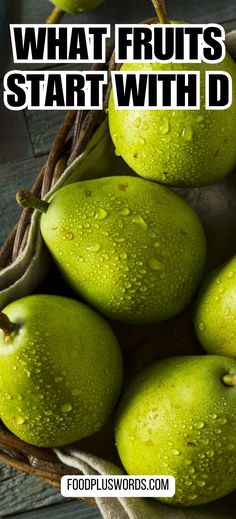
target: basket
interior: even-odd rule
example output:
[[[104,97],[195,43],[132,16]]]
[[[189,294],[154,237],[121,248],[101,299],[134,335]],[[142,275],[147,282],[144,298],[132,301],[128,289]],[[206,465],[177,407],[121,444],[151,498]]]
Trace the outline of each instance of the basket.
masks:
[[[32,188],[32,192],[42,198],[46,196],[64,172],[67,166],[72,164],[75,159],[80,156],[86,148],[92,136],[106,118],[106,109],[111,85],[110,81],[104,95],[104,109],[100,111],[69,111],[59,128],[46,163],[40,172]],[[203,353],[196,339],[191,322],[191,316],[192,310],[190,306],[179,316],[169,321],[151,325],[132,327],[128,325],[112,324],[119,341],[128,347],[128,352],[125,356],[125,365],[129,363],[130,352],[141,350],[144,343],[148,348],[148,354],[145,360],[146,365],[157,358],[156,347],[157,338],[161,337],[162,347],[158,358],[182,354],[197,354]],[[8,431],[0,421],[0,461],[18,470],[36,476],[56,489],[60,489],[61,477],[66,474],[75,474],[79,472],[60,462],[52,449],[38,448],[24,442]],[[18,222],[8,237],[0,252],[0,270],[4,270],[8,265],[14,263],[22,253],[27,243],[32,213],[31,209],[24,209]],[[200,209],[205,215],[208,211],[208,195],[217,199],[220,188],[211,185],[212,195],[209,195],[206,187],[203,203],[201,199],[202,189],[188,190],[176,189],[195,205],[203,204]],[[114,57],[114,48],[111,44],[107,49],[107,57],[106,68],[110,76],[111,71],[117,69]],[[214,254],[214,259],[208,257],[208,269],[227,259],[219,246],[218,254]],[[223,198],[225,198],[225,207],[221,199],[218,203],[222,205],[220,213],[213,218],[220,222],[221,217],[228,205],[228,190],[223,186]],[[226,243],[228,256],[232,255],[234,249],[227,246],[232,242],[231,236],[227,237],[223,224],[219,233]],[[142,356],[138,355],[134,362],[134,371],[139,370],[142,364]],[[209,220],[206,230],[209,238],[212,228],[212,222]],[[94,65],[95,70],[105,70],[104,65]],[[91,498],[83,498],[87,503],[95,504],[95,500]],[[236,184],[231,183],[232,191],[236,191]],[[152,23],[155,19],[150,19],[141,23]],[[232,220],[233,208],[229,218]]]
[[[106,116],[106,111],[111,85],[110,80],[104,94],[104,109],[100,111],[73,110],[68,112],[59,128],[53,143],[46,163],[40,172],[31,190],[37,196],[44,198],[61,176],[66,168],[84,151],[92,136],[104,120]],[[16,469],[38,477],[59,490],[61,477],[66,474],[75,474],[76,470],[64,465],[57,458],[52,449],[39,448],[25,443],[8,431],[6,427],[0,421],[0,460]],[[161,333],[163,338],[165,351],[165,344],[171,342],[172,330],[176,325],[174,320],[171,325],[163,323],[141,327],[133,327],[112,323],[116,334],[121,343],[125,343],[129,351],[139,347],[146,342],[154,342],[157,334]],[[0,269],[4,270],[8,265],[14,263],[24,250],[27,243],[32,213],[32,209],[24,209],[19,220],[5,242],[0,251]],[[120,68],[115,64],[114,53],[114,44],[107,46],[106,67],[102,64],[94,65],[93,70],[102,70],[107,69],[109,80],[111,71]],[[178,346],[175,340],[171,352],[178,351]],[[192,343],[196,341],[191,329],[190,331]],[[182,329],[183,324],[180,318],[180,326],[178,322],[176,327]],[[144,23],[151,23],[156,19],[148,19]],[[95,499],[84,499],[91,503],[95,503]],[[125,359],[129,364],[129,358]]]

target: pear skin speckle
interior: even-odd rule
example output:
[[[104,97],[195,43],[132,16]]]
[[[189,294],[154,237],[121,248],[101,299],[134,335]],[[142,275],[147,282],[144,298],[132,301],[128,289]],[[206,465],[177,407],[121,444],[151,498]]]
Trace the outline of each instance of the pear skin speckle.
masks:
[[[108,323],[93,310],[78,301],[64,297],[44,295],[35,295],[16,300],[3,310],[11,321],[20,324],[21,330],[6,343],[0,330],[0,415],[3,422],[15,435],[28,443],[42,447],[53,447],[71,443],[94,433],[107,422],[120,393],[122,380],[122,358],[118,343]],[[17,364],[17,370],[13,369]]]
[[[235,490],[236,466],[236,393],[235,388],[225,386],[222,379],[225,373],[236,373],[236,360],[222,356],[207,355],[169,358],[153,364],[138,374],[128,386],[121,399],[117,414],[115,429],[116,444],[121,461],[128,474],[149,475],[172,474],[176,480],[176,495],[172,498],[159,499],[168,504],[183,506],[199,505],[213,501]]]
[[[174,63],[174,71],[200,71],[200,110],[117,110],[115,107],[113,91],[110,96],[108,114],[110,132],[117,152],[138,175],[147,179],[174,186],[201,186],[215,183],[226,177],[236,167],[236,64],[227,53],[225,58],[220,64],[220,69],[230,74],[233,80],[233,103],[227,110],[205,110],[205,72],[209,70],[213,72],[219,70],[219,64],[199,63]],[[142,70],[149,71],[172,70],[173,63],[127,63],[121,66],[121,70],[130,72]]]
[[[194,323],[196,333],[201,344],[207,353],[214,354],[225,355],[236,358],[236,315],[235,311],[236,305],[236,255],[226,263],[211,274],[206,280],[201,289],[195,306]]]
[[[204,231],[196,212],[179,196],[166,187],[137,178],[124,176],[104,178],[72,184],[61,189],[52,196],[47,213],[41,217],[41,233],[62,275],[75,292],[107,317],[119,321],[133,323],[148,323],[170,318],[180,312],[188,304],[199,285],[204,267],[206,246]],[[73,233],[73,239],[67,239]],[[91,193],[91,197],[84,194]]]

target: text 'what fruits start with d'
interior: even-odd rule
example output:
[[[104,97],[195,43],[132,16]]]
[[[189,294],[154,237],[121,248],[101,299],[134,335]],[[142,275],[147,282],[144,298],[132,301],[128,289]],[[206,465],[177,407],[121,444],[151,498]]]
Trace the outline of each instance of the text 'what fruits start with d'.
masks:
[[[219,67],[211,71],[211,66],[220,63],[225,58],[224,29],[218,24],[205,24],[135,25],[115,25],[115,54],[116,62],[125,64],[125,68],[118,72],[112,72],[112,82],[116,109],[193,109],[199,109],[202,105],[207,110],[228,108],[232,102],[232,77]],[[94,72],[88,79],[85,72],[36,72],[29,74],[20,70],[13,70],[4,77],[4,102],[7,108],[12,110],[33,109],[101,109],[104,85],[109,81],[106,72]],[[32,62],[37,63],[105,63],[106,42],[110,35],[110,25],[96,25],[64,25],[59,27],[55,25],[11,25],[11,37],[14,63]],[[204,62],[210,66],[204,74],[205,92],[201,95],[199,84],[201,71],[195,65]],[[160,70],[163,64],[169,64],[170,70]],[[139,71],[142,63],[143,70]],[[188,70],[191,63],[192,69]]]

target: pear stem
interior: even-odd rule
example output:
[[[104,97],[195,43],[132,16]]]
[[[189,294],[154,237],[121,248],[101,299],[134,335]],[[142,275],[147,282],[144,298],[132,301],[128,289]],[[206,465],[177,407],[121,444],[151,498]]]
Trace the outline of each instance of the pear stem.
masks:
[[[19,326],[15,323],[11,322],[7,316],[7,315],[2,312],[0,312],[0,328],[4,333],[6,337],[9,337],[18,327]]]
[[[159,20],[160,24],[170,24],[170,21],[168,17],[165,9],[163,0],[152,0],[152,3],[156,12],[157,16]]]
[[[20,207],[25,208],[31,208],[36,209],[44,213],[46,213],[49,206],[48,202],[42,200],[29,191],[25,189],[22,189],[16,193],[16,200],[18,204]]]
[[[63,16],[64,16],[65,12],[59,8],[55,7],[52,11],[51,13],[46,20],[46,23],[49,24],[55,24],[59,23]]]
[[[234,374],[228,374],[223,376],[223,380],[222,378],[224,384],[229,387],[236,387],[236,373]]]

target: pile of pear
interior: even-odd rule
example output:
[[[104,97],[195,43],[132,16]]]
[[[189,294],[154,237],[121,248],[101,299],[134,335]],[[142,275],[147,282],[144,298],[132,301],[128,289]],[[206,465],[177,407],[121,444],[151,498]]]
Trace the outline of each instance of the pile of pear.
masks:
[[[147,324],[173,318],[189,304],[201,283],[206,255],[206,241],[203,226],[195,210],[181,197],[165,186],[133,176],[118,176],[78,182],[64,187],[54,193],[48,201],[42,201],[23,189],[18,193],[17,199],[21,206],[31,206],[41,211],[40,228],[45,243],[61,275],[74,292],[74,299],[49,295],[32,295],[11,303],[0,313],[0,416],[7,428],[25,441],[38,446],[53,447],[71,443],[94,434],[104,426],[113,414],[122,390],[123,366],[121,350],[111,326],[105,319],[131,324]],[[187,506],[209,502],[230,492],[235,488],[236,464],[236,361],[229,357],[232,353],[231,349],[214,351],[214,344],[210,352],[218,355],[178,357],[155,363],[138,375],[124,391],[115,414],[115,435],[117,448],[122,464],[129,474],[170,474],[176,477],[176,495],[166,501],[171,504]],[[209,283],[200,293],[195,314],[196,329],[203,333],[208,329],[207,316],[201,316],[201,307]],[[223,275],[219,273],[215,282],[217,287],[227,288],[223,281]],[[229,285],[233,278],[233,265],[225,273]]]
[[[41,212],[40,229],[45,244],[59,273],[73,292],[75,298],[43,294],[31,295],[9,304],[0,314],[0,418],[7,428],[24,441],[42,447],[62,446],[93,435],[115,415],[115,439],[121,462],[128,474],[170,474],[176,478],[176,496],[163,500],[170,505],[189,506],[207,503],[232,492],[236,486],[236,258],[217,270],[201,287],[196,300],[193,321],[199,341],[209,355],[191,355],[164,359],[143,370],[125,388],[123,381],[123,364],[120,346],[113,330],[115,321],[129,325],[146,325],[171,319],[181,313],[195,297],[203,279],[206,254],[206,241],[204,229],[197,212],[179,195],[163,184],[197,186],[213,183],[225,177],[236,166],[236,103],[224,111],[143,111],[116,111],[112,92],[109,107],[109,122],[111,134],[117,151],[138,175],[134,176],[113,176],[74,183],[57,190],[48,200],[41,200],[24,189],[17,194],[18,203],[23,207],[31,207]],[[228,54],[220,67],[232,75],[235,90],[236,80],[236,65]],[[160,64],[144,65],[149,70],[159,70]],[[205,66],[196,64],[203,74]],[[130,70],[136,65],[125,65]]]
[[[21,206],[31,206],[41,211],[40,227],[43,239],[61,275],[74,292],[75,299],[43,294],[32,295],[11,303],[0,313],[0,417],[9,430],[25,441],[38,446],[53,447],[71,443],[93,434],[104,426],[111,416],[122,389],[123,367],[121,351],[114,333],[104,317],[129,324],[151,323],[170,318],[182,311],[191,300],[199,285],[203,272],[206,250],[206,242],[203,227],[197,214],[184,199],[164,186],[129,176],[118,176],[78,182],[64,187],[54,193],[48,201],[38,199],[24,189],[16,195]]]

